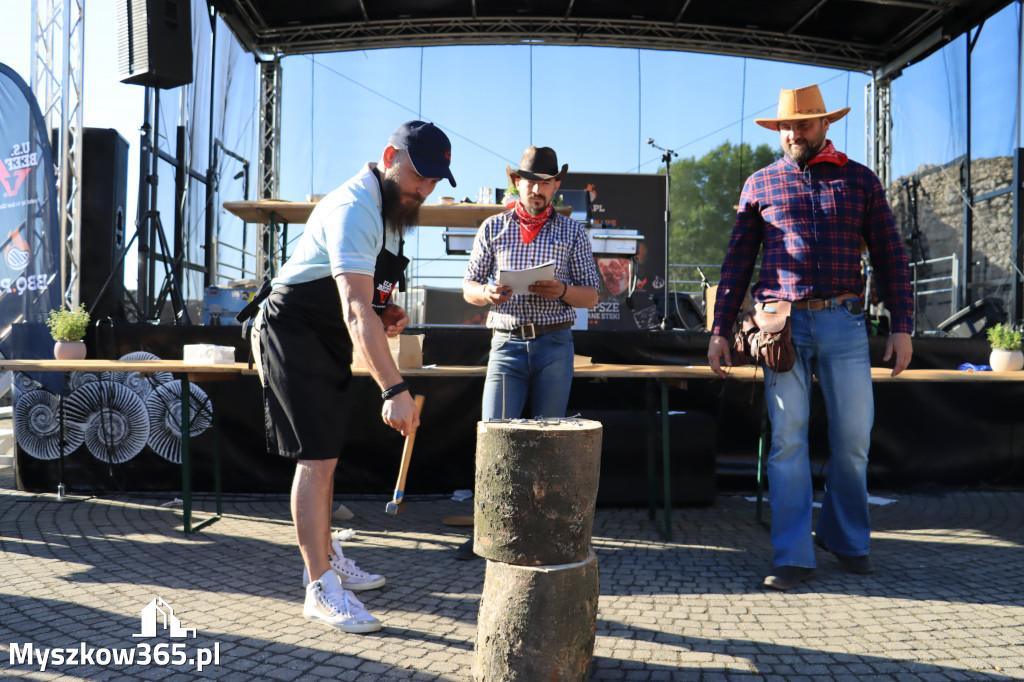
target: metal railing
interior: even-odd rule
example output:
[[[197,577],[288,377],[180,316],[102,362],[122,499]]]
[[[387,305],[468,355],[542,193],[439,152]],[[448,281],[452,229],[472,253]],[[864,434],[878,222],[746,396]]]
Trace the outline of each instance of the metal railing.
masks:
[[[410,274],[408,283],[410,287],[428,285],[435,281],[443,284],[454,282],[457,287],[461,285],[468,257],[462,256],[444,256],[433,258],[412,257],[410,265]],[[708,283],[717,284],[722,264],[669,263],[670,270],[669,291],[688,294],[701,294],[704,281],[697,268],[704,272]],[[457,268],[447,270],[448,273],[433,274],[426,271],[435,266],[445,266],[449,264],[460,264]]]
[[[229,281],[235,279],[245,279],[248,275],[256,279],[256,274],[255,267],[251,270],[245,266],[247,256],[251,258],[255,265],[255,252],[251,252],[224,241],[217,240],[214,242],[215,254],[215,258],[217,265],[217,280]],[[222,247],[242,254],[242,266],[220,260],[220,255],[219,251]],[[221,268],[227,268],[239,273],[237,277],[232,277],[221,273]]]
[[[950,317],[957,312],[957,293],[959,289],[959,258],[955,252],[949,256],[910,262],[914,304],[914,329],[918,332],[917,325],[919,302],[922,297],[948,294],[950,301]],[[944,262],[950,262],[950,274],[923,278],[919,277],[920,268],[931,267]],[[921,286],[928,287],[922,290]],[[942,283],[948,283],[945,287]]]
[[[705,282],[712,285],[717,284],[720,277],[721,264],[669,263],[669,278],[668,285],[669,291],[693,295],[702,293],[702,286]],[[696,288],[681,288],[674,285],[683,285],[689,287],[696,284]],[[702,270],[706,278],[692,279],[699,276]],[[675,271],[679,278],[672,277]]]

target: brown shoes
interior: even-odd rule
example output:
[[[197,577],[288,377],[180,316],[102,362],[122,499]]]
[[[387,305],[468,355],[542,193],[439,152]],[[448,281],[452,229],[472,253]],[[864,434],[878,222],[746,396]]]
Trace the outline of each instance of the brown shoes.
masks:
[[[843,555],[829,549],[821,538],[815,534],[814,537],[814,544],[818,547],[833,554],[837,559],[841,566],[850,571],[857,574],[870,574],[874,572],[874,568],[868,555],[858,556]]]

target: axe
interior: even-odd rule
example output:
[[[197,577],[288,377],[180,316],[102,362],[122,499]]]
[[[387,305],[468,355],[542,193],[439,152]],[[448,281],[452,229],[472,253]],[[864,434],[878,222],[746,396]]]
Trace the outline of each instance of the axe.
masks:
[[[414,444],[416,431],[414,430],[406,436],[402,454],[400,467],[397,481],[393,496],[393,500],[386,505],[386,513],[394,515],[400,514],[405,509],[404,496],[404,490],[411,458],[412,449]],[[418,414],[422,412],[422,408],[424,401],[424,395],[416,395],[414,400]]]

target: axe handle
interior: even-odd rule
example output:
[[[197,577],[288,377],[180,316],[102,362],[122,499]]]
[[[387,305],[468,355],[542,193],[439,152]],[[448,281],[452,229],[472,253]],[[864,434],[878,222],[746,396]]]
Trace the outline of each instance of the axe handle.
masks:
[[[416,431],[415,430],[406,436],[403,449],[398,477],[393,497],[393,502],[400,502],[404,497],[404,491],[413,447],[415,439]],[[418,395],[413,398],[419,415],[422,411],[422,407],[425,399],[423,395]]]

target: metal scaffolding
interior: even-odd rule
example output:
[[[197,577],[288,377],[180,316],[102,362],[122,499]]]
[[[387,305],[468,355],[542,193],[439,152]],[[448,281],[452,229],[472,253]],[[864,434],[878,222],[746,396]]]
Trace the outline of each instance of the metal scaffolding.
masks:
[[[271,60],[260,63],[260,98],[259,117],[260,145],[258,163],[259,199],[277,199],[279,192],[279,176],[281,109],[280,104],[282,80],[282,70],[279,56]],[[277,255],[281,250],[279,243],[281,237],[277,223],[272,221],[270,225],[259,225],[256,243],[257,256],[256,261],[256,280],[275,276],[277,268]]]
[[[49,131],[57,133],[53,155],[58,165],[60,235],[62,248],[60,282],[63,301],[72,308],[79,304],[78,267],[80,252],[77,236],[81,211],[81,142],[84,88],[84,0],[33,0],[31,89],[41,108],[44,121]]]
[[[865,156],[867,164],[875,173],[887,191],[892,180],[891,174],[892,134],[893,122],[891,104],[891,78],[880,79],[877,77],[865,86]]]

